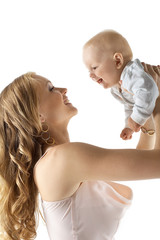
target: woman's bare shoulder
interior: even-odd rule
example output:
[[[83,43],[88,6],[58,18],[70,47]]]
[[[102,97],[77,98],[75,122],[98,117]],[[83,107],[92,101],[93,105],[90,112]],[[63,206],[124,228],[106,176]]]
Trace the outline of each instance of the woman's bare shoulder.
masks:
[[[52,201],[60,200],[67,197],[71,196],[77,189],[79,185],[79,183],[73,181],[74,179],[70,177],[70,168],[68,167],[67,160],[69,158],[65,158],[64,155],[68,149],[68,148],[72,148],[72,144],[68,143],[66,144],[62,144],[49,149],[45,155],[39,160],[34,169],[34,180],[43,200]]]

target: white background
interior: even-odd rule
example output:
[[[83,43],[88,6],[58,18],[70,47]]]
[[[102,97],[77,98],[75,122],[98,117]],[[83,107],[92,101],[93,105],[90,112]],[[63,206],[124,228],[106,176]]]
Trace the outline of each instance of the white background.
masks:
[[[133,140],[125,142],[119,138],[120,132],[124,125],[123,107],[115,100],[111,96],[109,90],[105,90],[100,86],[89,79],[88,72],[82,62],[82,46],[87,40],[100,31],[107,29],[113,29],[118,31],[125,36],[130,44],[134,54],[134,58],[138,58],[143,61],[154,64],[160,64],[159,54],[160,50],[160,30],[159,23],[160,9],[158,0],[147,1],[137,0],[132,1],[122,0],[95,0],[83,0],[79,1],[73,0],[25,0],[0,0],[0,90],[15,78],[28,71],[33,71],[40,75],[44,76],[51,80],[55,86],[68,87],[68,97],[73,104],[78,108],[79,114],[71,120],[69,127],[71,141],[81,141],[108,148],[135,148],[139,134],[134,134]],[[160,240],[160,184],[159,180],[128,182],[126,184],[133,188],[134,196],[132,207],[129,209],[121,222],[116,238],[118,240]],[[48,240],[47,230],[40,217],[40,221],[36,240]]]

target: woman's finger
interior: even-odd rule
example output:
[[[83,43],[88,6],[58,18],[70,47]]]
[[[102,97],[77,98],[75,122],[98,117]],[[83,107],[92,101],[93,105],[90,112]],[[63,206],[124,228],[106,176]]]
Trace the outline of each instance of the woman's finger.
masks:
[[[153,78],[157,76],[155,75],[158,74],[160,77],[160,65],[156,65],[158,66],[154,65],[147,64],[143,62],[142,63],[142,64],[144,68],[144,69],[147,73],[151,73],[150,74]],[[156,74],[155,73],[156,71]]]
[[[156,66],[153,66],[154,71],[159,75],[160,75],[160,65]]]
[[[144,68],[145,72],[149,73],[152,77],[157,84],[158,77],[160,76],[160,68],[158,66],[147,64],[143,62],[142,63],[142,64]]]
[[[146,63],[142,62],[141,62],[143,66],[145,71],[148,72],[147,66]]]
[[[147,66],[148,73],[154,78],[156,78],[156,70],[155,72],[156,66],[153,66],[149,64],[146,64]]]

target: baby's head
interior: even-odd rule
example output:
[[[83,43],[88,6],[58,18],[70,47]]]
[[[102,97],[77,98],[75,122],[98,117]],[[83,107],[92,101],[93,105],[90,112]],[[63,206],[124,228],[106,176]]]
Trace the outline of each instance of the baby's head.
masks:
[[[95,81],[102,85],[105,88],[109,88],[119,83],[121,74],[123,69],[128,62],[132,59],[132,51],[127,41],[122,35],[115,31],[111,30],[106,30],[99,33],[93,37],[84,45],[83,50],[83,59],[86,66],[89,70],[90,74],[90,77]]]

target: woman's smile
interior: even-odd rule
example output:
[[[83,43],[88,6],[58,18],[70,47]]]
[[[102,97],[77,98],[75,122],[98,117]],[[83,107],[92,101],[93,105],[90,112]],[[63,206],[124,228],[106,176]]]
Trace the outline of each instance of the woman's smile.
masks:
[[[68,99],[67,97],[65,98],[64,99],[64,104],[67,105],[67,104],[71,104]]]

